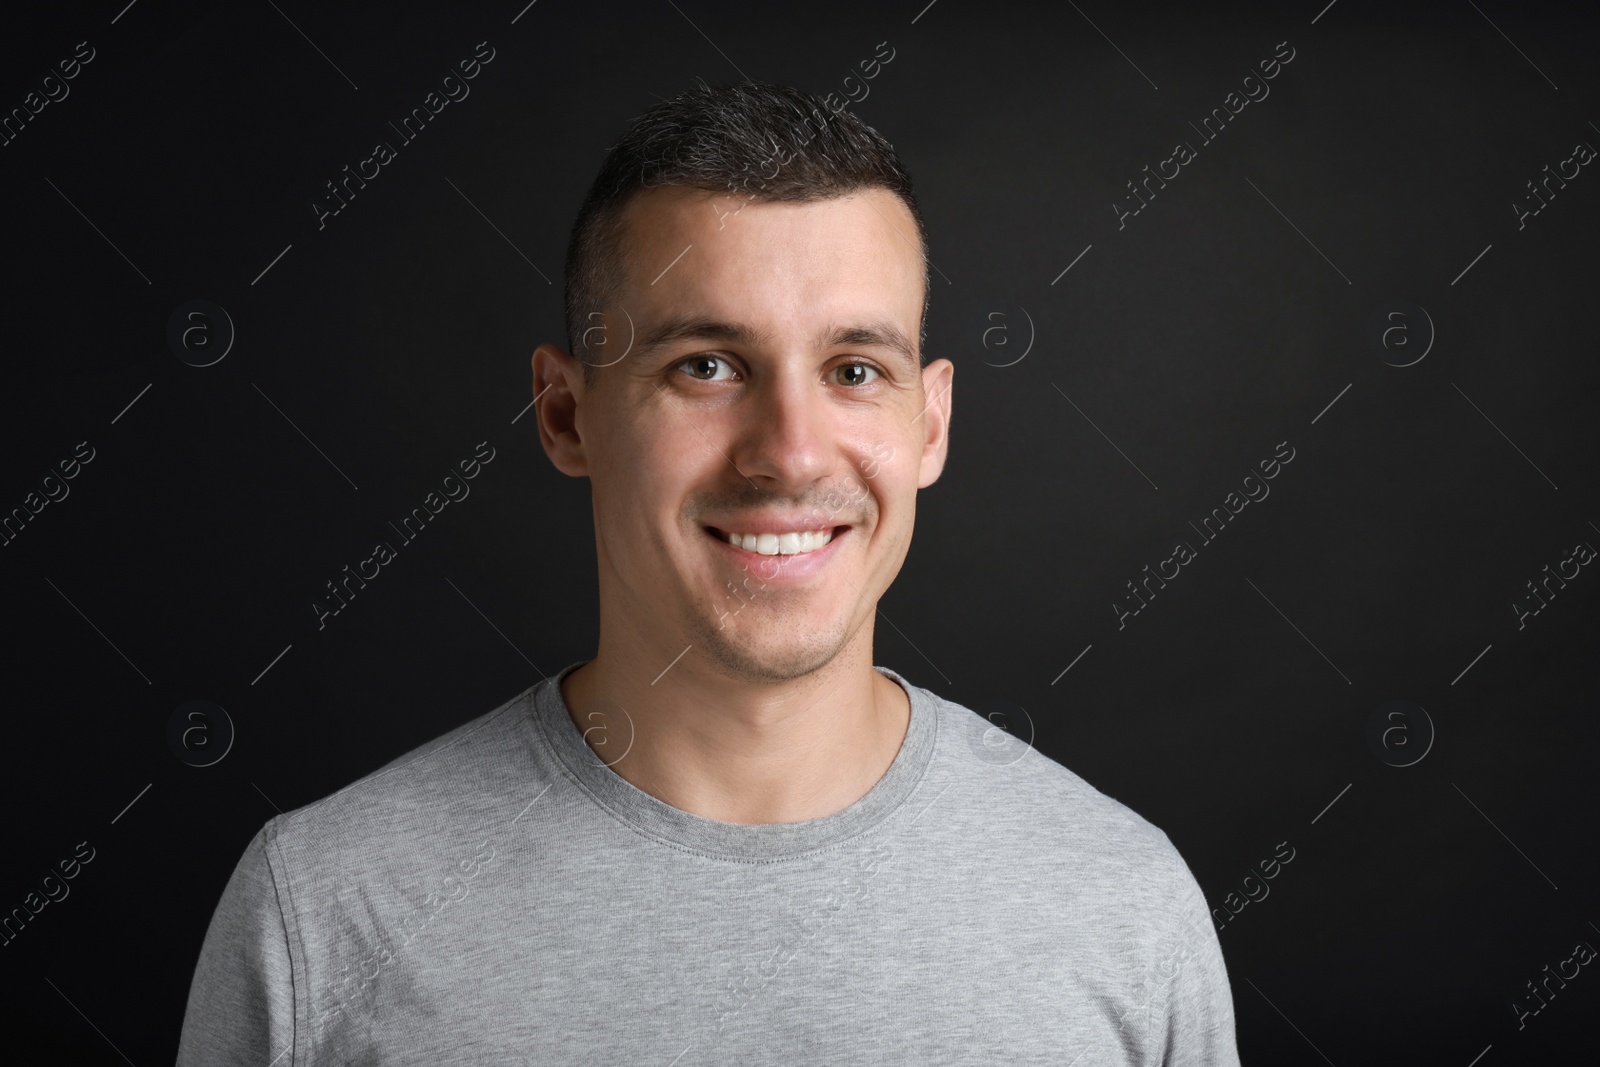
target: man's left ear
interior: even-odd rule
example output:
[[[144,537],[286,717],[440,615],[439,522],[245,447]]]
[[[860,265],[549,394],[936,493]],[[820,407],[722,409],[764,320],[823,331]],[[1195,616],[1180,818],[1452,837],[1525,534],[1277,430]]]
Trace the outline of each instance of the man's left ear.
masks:
[[[921,416],[924,429],[923,448],[920,461],[918,487],[926,488],[934,483],[942,472],[947,454],[952,406],[953,363],[946,358],[932,362],[922,369],[922,378],[927,405]]]

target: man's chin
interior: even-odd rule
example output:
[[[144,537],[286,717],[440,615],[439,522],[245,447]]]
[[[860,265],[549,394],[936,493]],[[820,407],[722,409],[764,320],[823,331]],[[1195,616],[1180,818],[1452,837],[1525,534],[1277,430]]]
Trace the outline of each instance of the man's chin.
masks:
[[[720,623],[713,623],[695,644],[695,652],[708,659],[730,677],[756,684],[782,683],[810,675],[823,669],[838,655],[843,643],[819,630],[807,631],[801,639],[777,625],[755,620],[735,620],[724,617]]]

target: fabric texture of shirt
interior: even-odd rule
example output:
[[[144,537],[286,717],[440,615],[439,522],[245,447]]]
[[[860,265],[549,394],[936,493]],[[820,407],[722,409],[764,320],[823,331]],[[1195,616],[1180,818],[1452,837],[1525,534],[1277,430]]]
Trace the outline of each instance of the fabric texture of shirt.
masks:
[[[886,774],[857,802],[828,817],[779,825],[723,823],[677,809],[626,782],[584,742],[559,689],[576,664],[324,799],[267,821],[240,858],[212,918],[191,984],[178,1067],[431,1064],[544,1065],[1045,1065],[1084,1067],[1233,1067],[1238,1064],[1231,992],[1219,942],[1201,888],[1165,832],[973,711],[876,667],[910,694],[908,733]]]

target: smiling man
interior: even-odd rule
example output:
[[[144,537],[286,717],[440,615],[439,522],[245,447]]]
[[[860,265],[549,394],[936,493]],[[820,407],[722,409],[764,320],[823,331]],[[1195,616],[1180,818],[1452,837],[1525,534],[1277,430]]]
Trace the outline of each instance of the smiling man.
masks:
[[[850,188],[841,180],[826,199],[744,203],[724,191],[664,184],[635,193],[620,210],[616,256],[624,283],[591,296],[600,310],[586,329],[607,366],[583,365],[555,346],[540,346],[533,359],[542,442],[559,470],[592,480],[600,580],[601,632],[597,658],[564,678],[561,689],[574,718],[604,738],[629,737],[632,752],[611,768],[638,788],[682,810],[733,823],[790,823],[832,815],[858,800],[883,776],[902,744],[912,709],[905,689],[872,667],[875,606],[903,564],[910,543],[916,492],[939,477],[947,450],[953,367],[948,359],[923,367],[917,356],[924,282],[918,222],[902,198],[883,186]]]
[[[1165,833],[1065,768],[966,709],[873,662],[875,610],[910,549],[917,493],[939,479],[949,450],[954,365],[926,358],[926,231],[907,173],[886,140],[856,118],[796,89],[750,83],[692,89],[638,117],[611,151],[580,210],[567,254],[567,349],[541,344],[531,361],[541,443],[557,469],[591,482],[600,601],[598,652],[334,795],[267,822],[239,862],[212,920],[192,987],[178,1063],[927,1064],[1237,1065],[1228,976],[1202,891]]]

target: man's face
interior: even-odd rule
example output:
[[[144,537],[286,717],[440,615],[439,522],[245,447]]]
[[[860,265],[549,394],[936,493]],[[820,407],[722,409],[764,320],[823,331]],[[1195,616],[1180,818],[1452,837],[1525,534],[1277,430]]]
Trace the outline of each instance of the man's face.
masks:
[[[565,378],[576,383],[575,442],[550,453],[562,470],[591,477],[601,581],[602,626],[621,624],[631,644],[660,649],[663,670],[686,644],[731,676],[755,682],[781,682],[826,666],[875,616],[877,601],[899,571],[912,538],[916,491],[938,479],[946,453],[953,367],[947,359],[921,369],[916,360],[924,274],[914,221],[899,197],[882,188],[813,203],[750,202],[697,190],[663,186],[636,195],[625,213],[626,286],[616,305],[588,322],[604,324],[594,360],[604,365],[594,388],[585,390],[570,361]],[[778,531],[820,531],[821,537],[779,537]],[[746,548],[729,538],[765,534]]]

